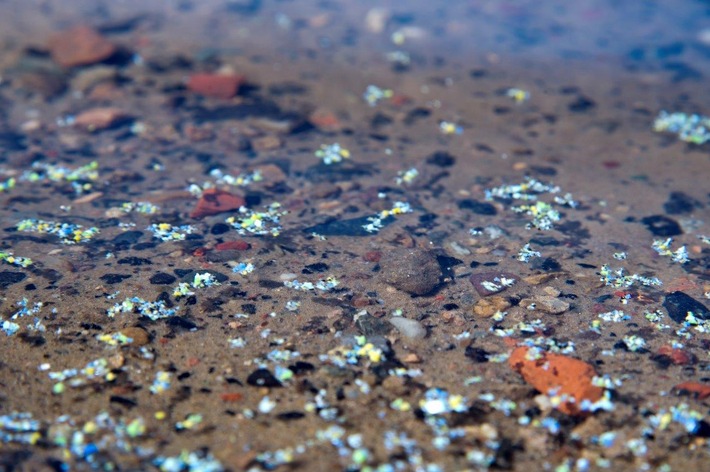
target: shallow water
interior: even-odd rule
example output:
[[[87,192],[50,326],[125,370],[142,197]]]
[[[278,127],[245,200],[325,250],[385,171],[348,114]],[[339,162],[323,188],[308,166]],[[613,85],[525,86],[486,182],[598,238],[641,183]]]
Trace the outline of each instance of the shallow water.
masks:
[[[3,233],[0,319],[0,470],[485,470],[699,470],[708,459],[707,385],[710,281],[708,147],[699,128],[692,143],[653,128],[659,113],[709,114],[706,79],[710,46],[707,2],[476,2],[255,1],[107,2],[0,2],[0,173]],[[56,36],[78,25],[90,25],[95,31]]]

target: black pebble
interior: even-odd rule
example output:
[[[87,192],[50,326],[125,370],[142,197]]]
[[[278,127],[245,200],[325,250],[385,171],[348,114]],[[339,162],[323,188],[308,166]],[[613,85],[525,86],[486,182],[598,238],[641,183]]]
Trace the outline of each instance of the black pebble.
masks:
[[[149,280],[151,284],[158,285],[166,285],[174,283],[176,281],[176,277],[172,275],[162,272],[158,272],[152,276]]]
[[[488,362],[488,352],[483,349],[478,347],[474,347],[473,345],[470,345],[465,348],[464,356],[468,358],[477,363],[483,363]]]
[[[455,164],[456,158],[452,155],[447,152],[443,151],[436,151],[426,159],[426,163],[432,165],[444,168],[452,166]]]
[[[230,231],[230,226],[224,223],[218,223],[214,225],[213,225],[210,231],[211,234],[216,235],[220,235]]]
[[[710,319],[710,310],[704,305],[688,295],[680,291],[676,291],[666,296],[663,305],[671,319],[678,323],[682,323],[686,320],[687,313],[692,311],[695,317],[706,320],[706,319]]]
[[[129,274],[105,274],[100,277],[100,279],[105,282],[103,283],[110,284],[115,284],[120,283],[124,280],[131,277],[131,275]]]
[[[178,316],[172,316],[167,319],[167,325],[174,328],[185,329],[183,330],[191,331],[197,328],[197,325],[193,322],[184,317]]]
[[[316,263],[305,266],[305,267],[302,271],[302,273],[306,274],[317,273],[321,273],[327,271],[329,267],[327,264],[320,262]]]
[[[145,234],[141,231],[127,231],[122,233],[121,233],[112,239],[112,243],[119,245],[130,245],[135,243]]]
[[[21,272],[4,271],[0,273],[0,288],[5,288],[13,284],[20,282],[28,276],[25,273]]]
[[[470,199],[466,199],[458,202],[457,204],[460,209],[466,210],[470,210],[475,213],[481,215],[486,215],[491,216],[497,214],[497,210],[492,204],[485,202],[480,202],[476,200]]]
[[[285,412],[277,414],[276,417],[279,420],[284,421],[288,421],[300,419],[306,416],[305,415],[305,414],[299,411],[287,411],[289,412]]]
[[[149,259],[134,257],[127,257],[118,260],[117,263],[120,264],[126,264],[132,266],[152,265],[152,263]]]
[[[247,379],[247,384],[252,386],[273,388],[276,387],[281,387],[283,386],[279,380],[267,369],[260,368],[256,370],[249,375]]]
[[[665,212],[672,215],[686,214],[692,212],[698,202],[683,192],[672,192],[670,195],[669,200],[663,205]]]
[[[541,246],[558,246],[561,244],[560,241],[551,236],[540,235],[530,239],[530,243]]]
[[[572,112],[579,113],[587,112],[588,111],[596,106],[595,102],[583,96],[579,96],[577,99],[568,105],[568,109]]]
[[[561,269],[559,262],[552,258],[548,258],[543,259],[537,258],[533,259],[531,264],[531,268],[538,270],[549,271],[557,271]]]
[[[315,370],[315,366],[309,362],[301,361],[297,361],[296,363],[288,367],[296,376],[302,373],[309,372]]]
[[[682,234],[683,232],[679,224],[674,220],[662,215],[651,215],[653,216],[644,217],[641,221],[648,229],[654,236],[669,237]]]

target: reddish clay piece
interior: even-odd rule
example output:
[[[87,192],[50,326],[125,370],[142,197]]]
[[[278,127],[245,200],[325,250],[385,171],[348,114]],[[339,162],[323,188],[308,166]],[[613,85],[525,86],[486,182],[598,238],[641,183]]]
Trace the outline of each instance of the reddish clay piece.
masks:
[[[226,241],[215,245],[215,249],[220,251],[229,250],[237,250],[242,251],[247,250],[251,248],[251,246],[248,242],[240,240],[234,241]]]
[[[673,390],[678,392],[692,395],[699,400],[702,400],[710,396],[710,385],[707,385],[696,382],[692,382],[684,382],[673,387]]]
[[[87,26],[76,26],[76,27],[63,31],[52,36],[49,41],[49,48],[52,59],[59,65],[63,67],[72,67],[97,63],[106,59],[113,55],[116,50],[116,46],[105,38],[92,28]]]
[[[246,203],[244,198],[219,189],[206,189],[203,193],[195,208],[190,215],[191,218],[199,219],[207,216],[238,209]]]
[[[560,404],[558,409],[564,413],[571,415],[582,415],[588,414],[579,407],[584,400],[595,402],[602,398],[604,390],[600,387],[593,385],[592,380],[596,375],[594,368],[589,364],[583,361],[559,354],[542,352],[540,358],[533,360],[527,359],[528,347],[519,347],[513,350],[509,359],[509,364],[514,370],[522,375],[526,382],[542,393],[546,394],[551,391],[555,391],[557,396],[566,396],[571,399]]]
[[[696,359],[694,355],[685,351],[685,350],[674,348],[669,345],[665,345],[660,348],[658,352],[658,356],[668,357],[673,364],[678,365],[682,365],[691,364],[695,363]]]
[[[234,97],[237,93],[240,87],[244,82],[244,77],[240,75],[230,74],[220,74],[198,73],[190,76],[187,86],[190,91],[204,96],[216,98],[226,99]]]

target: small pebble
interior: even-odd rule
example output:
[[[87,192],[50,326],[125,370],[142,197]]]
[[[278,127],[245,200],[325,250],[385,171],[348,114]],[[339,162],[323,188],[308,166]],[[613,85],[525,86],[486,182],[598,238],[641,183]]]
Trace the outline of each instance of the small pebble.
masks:
[[[436,258],[431,252],[420,249],[395,248],[384,252],[380,262],[382,268],[381,275],[384,281],[398,289],[413,295],[428,295],[438,286],[441,273],[441,269]]]
[[[425,337],[427,332],[426,330],[418,321],[409,319],[400,316],[389,318],[390,323],[405,337],[413,339],[420,339]]]

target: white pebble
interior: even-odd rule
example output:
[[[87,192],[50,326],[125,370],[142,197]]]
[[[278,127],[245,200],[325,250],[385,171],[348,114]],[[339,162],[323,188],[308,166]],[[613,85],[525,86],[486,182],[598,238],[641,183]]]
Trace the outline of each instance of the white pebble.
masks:
[[[400,333],[407,338],[418,339],[424,338],[426,334],[426,329],[417,321],[409,319],[402,317],[394,317],[389,319],[390,323],[393,324]]]

